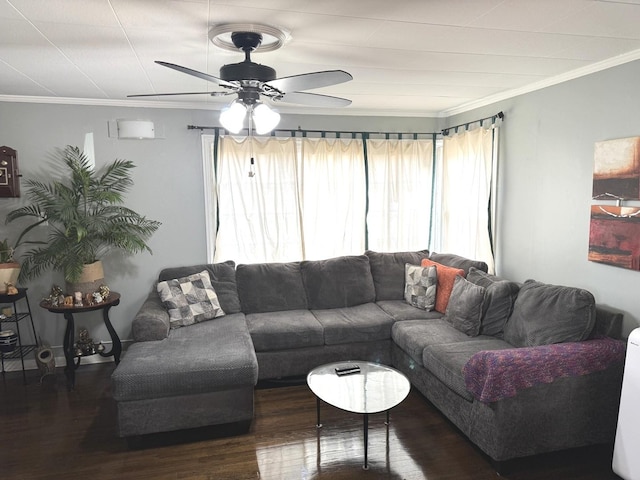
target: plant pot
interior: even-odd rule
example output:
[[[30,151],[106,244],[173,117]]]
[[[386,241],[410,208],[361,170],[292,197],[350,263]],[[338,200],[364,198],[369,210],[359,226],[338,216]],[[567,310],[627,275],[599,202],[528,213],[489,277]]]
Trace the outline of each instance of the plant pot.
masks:
[[[91,294],[99,289],[100,285],[104,283],[104,275],[102,262],[100,260],[90,264],[85,265],[82,273],[78,281],[79,282],[66,282],[66,291],[67,295],[71,295],[77,292],[81,292],[83,299],[87,294]]]
[[[16,262],[12,262],[10,263],[0,263],[0,294],[5,294],[7,290],[7,283],[12,283],[15,287],[20,271],[20,264]]]

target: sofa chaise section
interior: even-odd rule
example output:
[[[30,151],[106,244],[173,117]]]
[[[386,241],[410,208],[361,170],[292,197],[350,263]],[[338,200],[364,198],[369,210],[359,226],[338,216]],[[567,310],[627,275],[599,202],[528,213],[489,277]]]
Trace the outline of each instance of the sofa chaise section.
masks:
[[[225,316],[181,328],[171,329],[169,315],[154,287],[132,324],[132,330],[136,341],[129,347],[112,376],[113,396],[117,403],[119,436],[128,437],[159,432],[236,422],[251,422],[254,412],[253,395],[258,375],[258,367],[252,340],[237,295],[235,284],[235,263],[226,262],[221,264],[205,265],[163,270],[158,277],[160,281],[187,276],[199,272],[208,271]]]

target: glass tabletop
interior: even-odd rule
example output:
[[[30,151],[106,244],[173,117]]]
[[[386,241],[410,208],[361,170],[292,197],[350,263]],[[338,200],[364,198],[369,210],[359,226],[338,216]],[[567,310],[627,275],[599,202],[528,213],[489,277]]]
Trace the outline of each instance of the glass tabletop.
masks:
[[[407,396],[410,390],[410,383],[404,374],[388,366],[362,361],[349,361],[332,363],[320,366],[312,370],[307,377],[307,383],[314,394],[322,400],[335,407],[354,413],[371,414],[386,411],[401,403]],[[358,365],[360,369],[359,373],[340,376],[336,374],[336,368],[346,367],[350,365]]]

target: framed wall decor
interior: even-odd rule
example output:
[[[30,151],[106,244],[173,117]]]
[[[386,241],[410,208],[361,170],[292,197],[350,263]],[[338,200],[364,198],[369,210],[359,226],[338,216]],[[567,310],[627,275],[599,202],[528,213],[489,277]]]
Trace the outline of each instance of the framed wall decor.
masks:
[[[640,136],[597,142],[596,141],[594,152],[593,199],[605,200],[610,199],[623,199],[627,200],[640,199]]]
[[[3,145],[0,149],[0,197],[20,197],[20,192],[19,173],[17,161],[17,152],[13,149]]]
[[[595,204],[591,205],[588,260],[634,270],[640,271],[640,206],[623,205],[623,202],[637,202],[640,198],[640,136],[595,142],[594,155],[594,167],[592,200]]]

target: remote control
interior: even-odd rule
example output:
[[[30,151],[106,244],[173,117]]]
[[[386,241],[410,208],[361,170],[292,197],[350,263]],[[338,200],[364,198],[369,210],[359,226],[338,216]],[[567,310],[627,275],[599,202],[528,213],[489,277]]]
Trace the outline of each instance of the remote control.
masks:
[[[340,367],[336,367],[335,370],[336,374],[340,376],[353,374],[360,373],[360,368],[359,366],[354,364],[355,365],[347,365]]]

